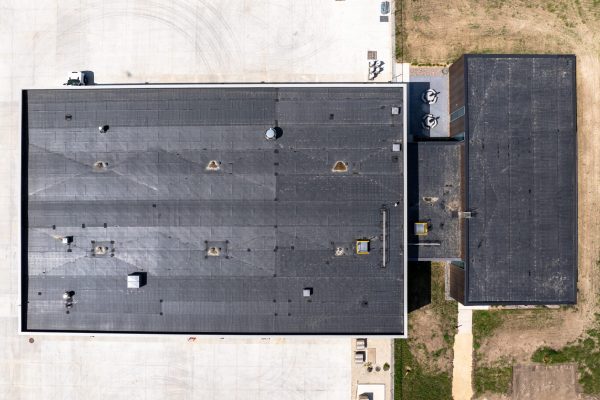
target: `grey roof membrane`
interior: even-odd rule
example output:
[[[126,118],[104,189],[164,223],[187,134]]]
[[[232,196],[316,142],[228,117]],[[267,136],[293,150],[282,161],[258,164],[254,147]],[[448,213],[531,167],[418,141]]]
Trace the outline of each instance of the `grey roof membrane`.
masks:
[[[460,221],[457,214],[460,209],[460,160],[463,147],[463,142],[437,141],[412,143],[408,145],[407,155],[408,159],[407,167],[408,189],[407,197],[408,217],[408,260],[460,259]],[[415,222],[428,222],[428,230],[427,235],[416,235],[414,227]]]
[[[28,136],[26,229],[24,324],[26,330],[251,334],[403,334],[403,153],[392,151],[392,144],[402,142],[404,116],[391,114],[391,106],[402,106],[402,87],[350,87],[143,88],[34,90],[24,92],[24,135]],[[148,283],[139,289],[127,289],[127,274],[146,271]],[[371,248],[369,255],[356,255],[355,239],[370,238]],[[273,126],[281,127],[281,135],[276,141],[266,141],[264,131]],[[74,306],[67,310],[62,294],[74,290]],[[348,172],[332,172],[336,160],[347,162]],[[210,246],[222,249],[219,256],[208,256]],[[218,161],[218,171],[206,170],[211,160]],[[314,289],[311,298],[302,297],[306,286]],[[61,238],[73,235],[73,244],[63,244]],[[386,267],[382,267],[384,238],[386,243]],[[99,125],[110,125],[107,133],[99,133]],[[335,256],[336,247],[343,247],[345,255]],[[95,255],[93,249],[99,246],[107,253]]]
[[[574,56],[480,56],[468,55],[466,59],[468,130],[468,164],[467,168],[468,208],[475,214],[468,222],[467,300],[471,303],[572,303],[576,301],[577,261],[576,94]]]

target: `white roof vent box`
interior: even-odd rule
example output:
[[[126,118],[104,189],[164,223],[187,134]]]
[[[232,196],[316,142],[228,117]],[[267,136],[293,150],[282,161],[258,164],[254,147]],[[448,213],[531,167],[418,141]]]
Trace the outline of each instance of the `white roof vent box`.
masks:
[[[127,288],[130,289],[138,289],[146,285],[147,281],[147,273],[145,272],[136,272],[129,274],[127,277]]]

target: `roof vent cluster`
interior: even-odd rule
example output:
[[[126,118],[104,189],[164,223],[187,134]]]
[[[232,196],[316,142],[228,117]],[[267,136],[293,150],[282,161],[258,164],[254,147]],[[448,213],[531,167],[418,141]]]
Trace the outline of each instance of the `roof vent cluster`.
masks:
[[[374,80],[383,70],[384,61],[378,60],[372,60],[374,61],[369,61],[369,69],[368,80]]]

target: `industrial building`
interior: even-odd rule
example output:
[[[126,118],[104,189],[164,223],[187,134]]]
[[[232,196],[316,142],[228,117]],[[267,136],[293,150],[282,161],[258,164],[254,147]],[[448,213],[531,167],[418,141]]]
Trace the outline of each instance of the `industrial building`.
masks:
[[[190,87],[101,87],[23,91],[23,230],[22,329],[27,331],[284,335],[289,334],[406,335],[404,201],[405,86],[401,84],[377,85],[197,85]]]
[[[465,55],[450,67],[450,137],[464,138],[460,164],[461,178],[461,209],[468,213],[462,216],[461,237],[461,263],[453,263],[452,295],[464,304],[515,304],[519,305],[575,303],[577,286],[577,190],[576,59],[571,55]]]
[[[577,168],[575,56],[563,55],[464,55],[449,68],[447,94],[436,90],[436,81],[403,84],[118,86],[23,91],[22,313],[21,328],[25,331],[274,335],[315,334],[406,337],[407,263],[414,261],[448,261],[449,295],[466,305],[576,303],[577,271]]]

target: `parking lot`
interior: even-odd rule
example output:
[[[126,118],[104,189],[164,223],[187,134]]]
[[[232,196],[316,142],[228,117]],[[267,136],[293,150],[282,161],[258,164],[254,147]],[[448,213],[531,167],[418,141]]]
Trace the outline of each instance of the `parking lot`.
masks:
[[[368,80],[368,51],[386,64],[376,81],[385,82],[393,78],[393,18],[388,22],[380,22],[380,2],[359,0],[305,0],[165,1],[69,0],[65,1],[1,0],[0,5],[0,177],[4,188],[0,193],[0,399],[65,399],[69,398],[100,399],[245,399],[348,399],[350,395],[351,339],[290,338],[286,339],[197,339],[189,342],[187,337],[107,337],[34,335],[18,335],[20,252],[20,94],[22,88],[59,87],[66,79],[69,71],[92,70],[96,83],[283,82],[359,82]]]

